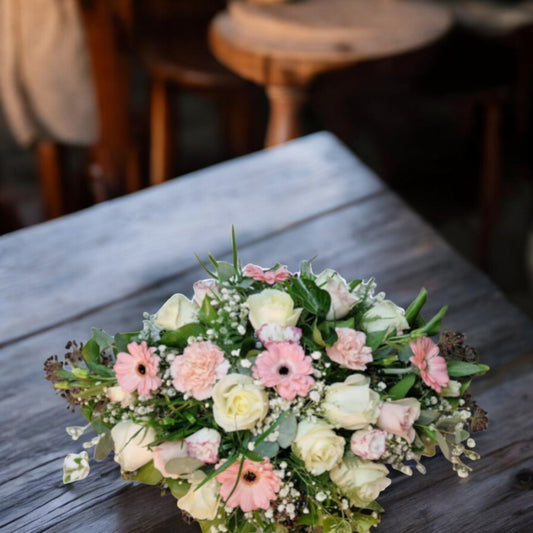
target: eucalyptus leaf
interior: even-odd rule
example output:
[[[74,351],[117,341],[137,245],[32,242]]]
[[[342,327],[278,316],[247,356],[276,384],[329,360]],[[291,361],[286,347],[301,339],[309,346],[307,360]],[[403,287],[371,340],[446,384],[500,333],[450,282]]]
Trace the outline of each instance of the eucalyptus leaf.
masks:
[[[429,425],[439,418],[440,414],[438,411],[428,410],[424,410],[424,409],[420,411],[420,415],[418,419],[417,420],[417,424],[420,424],[421,426],[425,426]]]
[[[165,482],[168,486],[173,496],[178,499],[184,496],[188,492],[190,488],[190,484],[183,480],[166,478]]]
[[[127,345],[131,342],[138,336],[138,332],[130,332],[128,333],[119,333],[114,336],[114,344],[116,353],[123,352],[127,352]]]
[[[95,448],[94,453],[94,459],[97,461],[101,461],[105,459],[114,448],[114,444],[110,433],[108,432],[101,437],[98,443]]]
[[[91,328],[92,334],[92,338],[96,341],[101,351],[102,351],[109,347],[113,345],[114,341],[114,338],[106,332],[104,330],[95,328]]]
[[[280,425],[278,429],[278,433],[279,433],[277,441],[281,448],[286,448],[290,446],[294,440],[297,430],[297,419],[295,415],[291,412]]]
[[[414,357],[414,353],[408,343],[398,352],[398,357],[400,361],[405,362],[409,361],[410,357]]]
[[[220,261],[217,265],[217,273],[219,281],[223,282],[228,280],[233,277],[238,273],[233,265],[229,263],[224,261]]]
[[[438,444],[443,454],[449,462],[452,460],[452,457],[449,445],[445,437],[442,433],[437,430],[435,432],[435,436]]]
[[[145,484],[150,485],[156,485],[160,483],[163,477],[160,471],[156,469],[152,460],[139,469],[136,475],[132,477],[132,480],[138,481]]]
[[[254,448],[254,453],[262,458],[271,458],[275,456],[279,451],[279,446],[277,442],[263,441]]]

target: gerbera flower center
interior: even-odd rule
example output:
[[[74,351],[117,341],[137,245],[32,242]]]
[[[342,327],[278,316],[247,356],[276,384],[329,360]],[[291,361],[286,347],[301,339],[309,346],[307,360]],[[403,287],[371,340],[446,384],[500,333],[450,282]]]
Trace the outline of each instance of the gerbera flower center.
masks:
[[[254,472],[250,471],[248,471],[242,476],[243,478],[243,480],[250,484],[252,484],[257,480],[257,476]]]
[[[145,365],[141,364],[139,364],[137,368],[137,372],[141,375],[145,375],[146,373],[146,369]]]
[[[283,376],[289,374],[289,368],[286,366],[282,366],[278,369],[278,373]]]

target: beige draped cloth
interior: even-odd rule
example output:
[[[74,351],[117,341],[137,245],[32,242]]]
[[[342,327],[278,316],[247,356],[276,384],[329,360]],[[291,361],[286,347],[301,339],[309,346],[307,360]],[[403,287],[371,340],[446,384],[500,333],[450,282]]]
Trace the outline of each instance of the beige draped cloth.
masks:
[[[68,143],[85,145],[95,143],[98,128],[97,109],[90,67],[90,60],[77,0],[0,0],[0,103],[13,135],[19,144],[27,146],[37,140],[46,139]]]

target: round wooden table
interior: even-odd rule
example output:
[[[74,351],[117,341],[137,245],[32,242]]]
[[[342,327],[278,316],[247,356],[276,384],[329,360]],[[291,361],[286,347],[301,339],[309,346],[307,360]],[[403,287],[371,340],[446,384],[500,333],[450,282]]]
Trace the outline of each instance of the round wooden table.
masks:
[[[212,51],[219,61],[244,78],[265,86],[270,104],[270,115],[265,144],[269,146],[280,144],[300,135],[299,111],[305,101],[307,88],[318,75],[327,71],[350,66],[361,61],[396,55],[428,44],[443,35],[451,24],[451,15],[448,10],[434,4],[396,0],[302,0],[293,3],[271,4],[254,4],[239,0],[233,0],[226,11],[215,17],[210,27],[209,38]]]

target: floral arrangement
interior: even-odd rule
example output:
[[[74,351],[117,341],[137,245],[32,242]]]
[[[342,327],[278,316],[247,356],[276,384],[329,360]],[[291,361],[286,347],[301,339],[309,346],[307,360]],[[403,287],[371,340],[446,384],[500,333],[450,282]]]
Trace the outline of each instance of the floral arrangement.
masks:
[[[460,333],[443,333],[437,343],[431,339],[439,333],[446,307],[426,322],[421,314],[427,295],[424,289],[405,311],[376,291],[374,279],[348,281],[329,268],[316,276],[309,261],[302,261],[300,271],[294,274],[280,264],[266,270],[250,263],[241,269],[233,234],[233,264],[209,258],[212,268],[201,263],[211,278],[194,283],[194,299],[175,293],[154,315],[145,314],[141,331],[111,336],[94,328],[92,338],[83,346],[71,341],[64,362],[53,356],[44,363],[48,379],[73,408],[78,405],[89,423],[86,427],[68,427],[67,432],[76,440],[92,427],[97,436],[83,444],[84,452],[68,455],[64,464],[64,483],[85,478],[90,470],[87,449],[94,447],[94,459],[103,460],[112,450],[124,479],[159,486],[164,493],[172,493],[184,516],[199,521],[203,532],[283,532],[287,531],[364,532],[379,524],[382,508],[375,500],[391,483],[390,468],[410,477],[415,469],[424,475],[422,456],[434,456],[437,445],[460,477],[466,477],[471,469],[463,459],[478,459],[470,433],[487,428],[487,416],[467,392],[472,376],[488,371]]]

